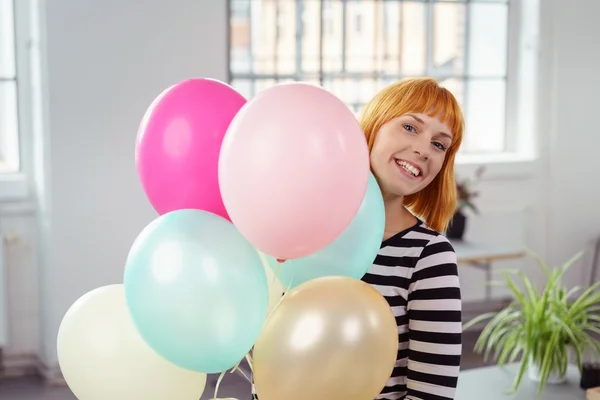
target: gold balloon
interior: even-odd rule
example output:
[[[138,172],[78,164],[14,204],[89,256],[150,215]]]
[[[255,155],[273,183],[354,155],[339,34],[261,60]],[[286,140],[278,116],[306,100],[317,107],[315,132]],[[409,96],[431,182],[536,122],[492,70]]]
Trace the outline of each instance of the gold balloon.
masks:
[[[334,399],[355,400],[372,400],[379,394],[393,371],[398,349],[398,336],[396,323],[390,307],[382,295],[365,282],[348,277],[323,277],[303,283],[289,292],[267,320],[255,345],[253,355],[253,376],[259,400],[330,400]]]

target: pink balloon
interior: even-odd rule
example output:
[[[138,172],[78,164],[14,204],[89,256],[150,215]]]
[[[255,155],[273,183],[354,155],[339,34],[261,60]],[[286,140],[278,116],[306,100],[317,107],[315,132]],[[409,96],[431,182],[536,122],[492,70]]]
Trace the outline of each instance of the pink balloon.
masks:
[[[292,259],[307,256],[325,247],[344,231],[357,213],[366,191],[369,175],[369,155],[365,136],[356,118],[345,104],[336,97],[320,87],[304,83],[295,82],[276,85],[260,93],[243,107],[233,120],[223,142],[219,164],[219,178],[222,196],[231,220],[242,234],[260,251],[280,259]]]
[[[218,159],[223,138],[232,119],[246,102],[245,98],[229,85],[213,79],[198,78],[183,81],[163,91],[153,102],[144,116],[138,132],[136,146],[136,160],[137,170],[144,190],[150,202],[159,214],[181,209],[196,209],[208,211],[230,220],[221,197],[218,181]]]

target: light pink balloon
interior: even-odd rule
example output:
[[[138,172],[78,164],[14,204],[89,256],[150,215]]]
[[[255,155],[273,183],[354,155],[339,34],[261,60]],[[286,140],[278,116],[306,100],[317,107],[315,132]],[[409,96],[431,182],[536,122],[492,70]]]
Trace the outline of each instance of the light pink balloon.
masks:
[[[147,111],[139,128],[136,145],[136,163],[138,174],[147,197],[157,212],[161,214],[180,209],[198,209],[208,211],[229,219],[221,197],[218,182],[218,159],[223,138],[233,117],[246,102],[245,98],[230,86],[217,80],[205,78],[195,78],[183,81],[167,89],[156,98]]]
[[[369,155],[365,136],[355,116],[343,102],[333,95],[320,87],[304,83],[295,82],[276,85],[260,93],[243,107],[233,120],[223,141],[219,164],[219,181],[223,200],[231,220],[242,234],[260,251],[280,259],[292,259],[307,256],[327,246],[349,225],[359,208],[366,191],[369,175]]]

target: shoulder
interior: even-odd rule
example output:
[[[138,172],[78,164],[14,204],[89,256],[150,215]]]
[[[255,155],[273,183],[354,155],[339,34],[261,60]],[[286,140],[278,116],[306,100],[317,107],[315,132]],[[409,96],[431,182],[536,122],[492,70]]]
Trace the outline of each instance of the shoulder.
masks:
[[[430,270],[430,273],[435,272],[442,275],[457,275],[457,256],[454,248],[446,236],[430,228],[423,224],[418,229],[429,236],[428,241],[423,247],[419,255],[416,265],[416,271]]]
[[[445,235],[442,234],[429,227],[425,223],[421,223],[413,229],[413,235],[419,235],[422,240],[423,238],[423,249],[421,253],[421,257],[425,257],[432,254],[441,253],[448,253],[448,256],[452,256],[456,257],[456,253],[452,245]]]
[[[398,234],[389,239],[384,241],[378,253],[377,261],[389,266],[401,264],[403,266],[410,266],[414,268],[416,264],[427,260],[432,261],[437,258],[439,262],[452,262],[456,263],[456,254],[454,248],[446,237],[442,234],[434,230],[421,221],[417,221],[419,222],[405,231]]]

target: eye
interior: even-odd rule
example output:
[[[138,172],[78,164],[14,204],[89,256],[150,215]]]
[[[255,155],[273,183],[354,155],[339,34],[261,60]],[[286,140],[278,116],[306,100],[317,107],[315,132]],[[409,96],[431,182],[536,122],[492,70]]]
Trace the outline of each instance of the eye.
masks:
[[[403,128],[408,131],[412,133],[416,133],[416,129],[413,125],[409,124],[403,124]]]
[[[446,151],[447,150],[447,146],[444,143],[440,142],[433,142],[434,147],[435,146],[442,151]]]

